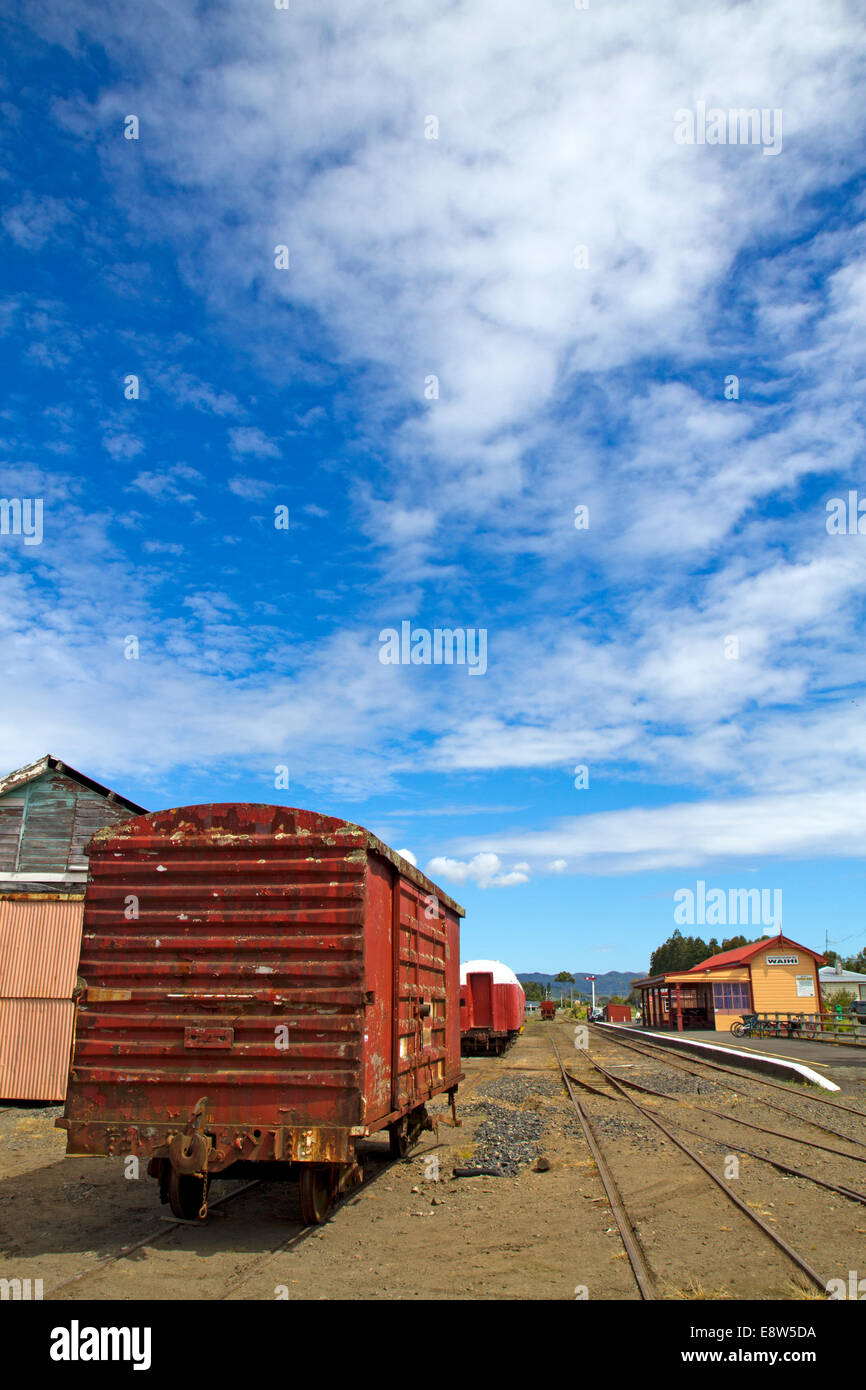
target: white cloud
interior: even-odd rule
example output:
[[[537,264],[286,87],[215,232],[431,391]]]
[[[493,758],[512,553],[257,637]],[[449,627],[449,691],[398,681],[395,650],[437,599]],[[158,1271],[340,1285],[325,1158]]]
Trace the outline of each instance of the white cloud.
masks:
[[[573,872],[604,874],[700,866],[716,860],[749,859],[756,857],[860,856],[866,832],[866,794],[857,782],[841,789],[793,794],[635,808],[564,818],[541,830],[506,833],[487,838],[488,849],[476,854],[473,861],[523,853],[532,864],[553,854],[567,855]],[[467,852],[469,841],[459,841],[454,848]]]
[[[143,544],[143,548],[147,553],[164,554],[170,554],[176,556],[181,556],[184,552],[184,548],[181,544],[157,540],[146,540]]]
[[[20,203],[10,208],[3,214],[2,224],[10,237],[21,247],[30,251],[41,251],[58,227],[68,224],[75,219],[74,205],[48,195],[37,196],[28,192]]]
[[[228,486],[231,492],[245,500],[257,500],[262,498],[272,491],[274,485],[269,481],[240,476],[236,476],[228,480]]]
[[[412,852],[405,848],[398,850],[398,854],[408,861],[412,865],[417,867],[417,858]]]
[[[443,879],[459,883],[473,882],[483,889],[490,887],[507,887],[529,882],[528,864],[515,865],[511,871],[504,872],[502,862],[497,854],[488,852],[477,853],[469,862],[451,859],[443,856],[435,857],[428,863],[425,873],[434,880]]]
[[[138,474],[129,483],[129,488],[143,492],[156,501],[170,501],[190,504],[196,501],[196,497],[179,485],[183,483],[196,483],[204,481],[202,475],[195,469],[183,464],[177,464],[162,472],[145,471]]]
[[[240,426],[229,429],[230,448],[232,453],[238,456],[272,457],[276,458],[280,457],[280,451],[276,443],[272,440],[258,427],[244,426]]]
[[[103,446],[113,459],[120,461],[127,461],[135,457],[143,451],[144,445],[140,439],[126,432],[120,432],[103,436]]]

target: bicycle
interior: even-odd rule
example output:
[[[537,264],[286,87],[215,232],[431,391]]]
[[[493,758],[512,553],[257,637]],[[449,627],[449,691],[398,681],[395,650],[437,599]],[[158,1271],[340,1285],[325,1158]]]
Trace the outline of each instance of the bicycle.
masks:
[[[761,1031],[759,1025],[757,1012],[743,1016],[733,1023],[730,1030],[732,1035],[736,1037],[741,1037],[759,1035]]]

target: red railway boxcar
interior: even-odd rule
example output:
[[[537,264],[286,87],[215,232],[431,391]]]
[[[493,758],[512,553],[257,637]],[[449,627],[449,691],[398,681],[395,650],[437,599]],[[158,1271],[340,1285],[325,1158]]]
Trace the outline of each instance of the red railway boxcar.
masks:
[[[508,967],[497,961],[480,960],[461,964],[460,971],[461,1046],[464,1054],[485,1053],[501,1053],[523,1030],[525,1019],[525,994],[517,977]]]
[[[604,1006],[603,1015],[605,1021],[612,1022],[631,1022],[631,1009],[629,1005],[610,1003]]]
[[[545,999],[541,1001],[541,1016],[543,1020],[550,1020],[555,1017],[556,1009],[556,1002],[550,999]]]
[[[160,1184],[161,1196],[181,1218],[204,1214],[211,1176],[297,1177],[304,1221],[322,1221],[336,1195],[360,1179],[355,1140],[388,1128],[392,1154],[403,1154],[429,1123],[424,1103],[440,1092],[453,1097],[459,1080],[459,922],[464,910],[403,858],[356,824],[302,810],[264,805],[220,804],[174,809],[133,818],[98,833],[90,848],[74,1055],[64,1118],[69,1155],[137,1155]]]

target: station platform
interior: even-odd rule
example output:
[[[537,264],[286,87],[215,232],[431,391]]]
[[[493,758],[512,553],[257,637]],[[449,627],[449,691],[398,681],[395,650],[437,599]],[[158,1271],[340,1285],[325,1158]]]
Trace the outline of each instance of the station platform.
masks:
[[[858,1066],[866,1070],[866,1048],[838,1043],[778,1038],[733,1038],[729,1031],[701,1030],[682,1035],[743,1051],[751,1051],[792,1061],[799,1061],[823,1071],[840,1064],[846,1067]]]

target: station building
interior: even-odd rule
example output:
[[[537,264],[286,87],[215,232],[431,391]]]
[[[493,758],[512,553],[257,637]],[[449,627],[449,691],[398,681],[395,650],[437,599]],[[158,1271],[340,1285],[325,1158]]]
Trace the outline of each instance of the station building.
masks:
[[[632,981],[632,989],[641,993],[643,1026],[663,1030],[706,1030],[729,1031],[733,1023],[745,1013],[818,1014],[822,1009],[820,969],[825,956],[780,934],[712,956],[684,971],[676,971]]]

